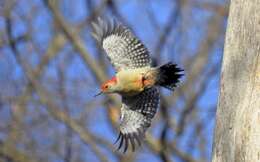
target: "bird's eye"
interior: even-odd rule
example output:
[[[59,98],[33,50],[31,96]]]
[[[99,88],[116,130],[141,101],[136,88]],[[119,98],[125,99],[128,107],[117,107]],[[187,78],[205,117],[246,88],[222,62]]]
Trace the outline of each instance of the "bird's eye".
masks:
[[[105,85],[105,89],[109,88],[109,86],[107,85]]]

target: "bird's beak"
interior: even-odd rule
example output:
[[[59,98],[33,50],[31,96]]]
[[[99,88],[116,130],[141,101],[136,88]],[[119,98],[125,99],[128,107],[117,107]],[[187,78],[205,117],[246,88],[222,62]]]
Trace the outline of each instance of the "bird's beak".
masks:
[[[104,93],[101,91],[95,95],[93,96],[96,97],[100,95]]]

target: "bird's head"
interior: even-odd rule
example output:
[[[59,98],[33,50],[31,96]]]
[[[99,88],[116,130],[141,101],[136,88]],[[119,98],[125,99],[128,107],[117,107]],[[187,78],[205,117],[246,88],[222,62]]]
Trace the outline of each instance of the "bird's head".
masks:
[[[111,93],[116,92],[117,88],[117,82],[116,77],[113,77],[113,78],[109,80],[102,84],[100,89],[102,90],[96,95],[94,96],[97,96],[103,93]]]

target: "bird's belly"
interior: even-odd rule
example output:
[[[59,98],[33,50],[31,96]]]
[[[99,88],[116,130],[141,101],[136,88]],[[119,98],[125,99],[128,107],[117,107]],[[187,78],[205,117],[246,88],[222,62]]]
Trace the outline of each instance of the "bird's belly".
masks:
[[[122,72],[118,73],[118,80],[121,86],[120,91],[119,93],[123,95],[130,96],[136,95],[144,90],[142,79],[142,73],[138,72],[139,73],[135,72],[127,71],[126,72]]]

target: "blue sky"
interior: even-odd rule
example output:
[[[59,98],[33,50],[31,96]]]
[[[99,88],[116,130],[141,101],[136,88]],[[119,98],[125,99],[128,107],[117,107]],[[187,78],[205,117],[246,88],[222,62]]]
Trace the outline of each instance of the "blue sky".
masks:
[[[186,51],[186,56],[192,56],[197,50],[198,45],[204,37],[206,25],[213,13],[197,8],[194,8],[190,16],[180,14],[174,25],[175,29],[171,31],[169,38],[165,43],[162,50],[161,64],[170,60],[176,62],[183,67],[182,62],[183,55],[179,51],[185,46]],[[149,9],[154,15],[157,23],[160,29],[166,24],[172,9],[176,7],[170,0],[160,1],[151,1],[148,6],[146,1],[131,0],[133,1],[117,1],[119,11],[136,34],[148,48],[153,56],[159,33],[155,30],[146,14]],[[66,76],[70,81],[66,82],[67,88],[66,90],[69,91],[81,101],[90,102],[95,102],[93,96],[98,90],[98,85],[87,67],[69,44],[67,44],[60,53],[60,55],[49,64],[44,73],[43,78],[57,78],[58,73],[57,66],[69,55],[71,55],[70,66],[68,66]],[[205,93],[201,96],[197,105],[200,112],[199,117],[205,121],[206,128],[203,132],[207,138],[207,157],[210,158],[213,134],[215,109],[219,88],[219,78],[220,68],[223,50],[223,37],[213,51],[211,51],[212,55],[211,60],[208,66],[210,67],[214,64],[219,65],[215,75],[208,83]],[[50,25],[52,24],[52,17],[46,7],[39,7],[34,17],[32,26],[33,36],[32,38],[39,48],[39,53],[35,53],[28,61],[34,66],[38,64],[41,58],[41,54],[45,53],[51,39],[55,32]],[[6,77],[0,79],[0,85],[4,87],[7,86],[11,87],[14,83],[5,81],[7,80],[20,81],[25,79],[19,66],[17,66],[9,48],[1,48],[2,58],[0,61],[0,75]],[[108,123],[105,114],[105,110],[101,104],[99,108],[92,110],[88,116],[96,116],[95,126],[89,119],[86,119],[86,125],[92,132],[102,136],[112,142],[115,140],[117,135],[113,132]],[[68,22],[72,24],[76,24],[83,20],[89,13],[86,9],[86,5],[84,0],[77,0],[71,7],[71,2],[66,0],[61,6],[61,11]],[[16,7],[12,17],[16,20],[14,31],[14,38],[23,35],[29,29],[27,24],[21,21],[20,15],[28,15],[32,5],[43,6],[42,2],[38,0],[34,0],[32,4],[25,5],[27,0],[21,0]],[[90,36],[90,27],[85,27],[79,36],[85,41],[85,44],[92,56],[97,59],[97,55],[93,40]],[[181,138],[181,142],[178,143],[183,150],[189,150],[188,142],[192,137],[192,128]],[[156,157],[151,155],[147,149],[137,157],[137,161],[142,161],[147,160],[156,162],[161,160]],[[82,89],[80,94],[73,93],[73,88],[77,84],[73,81],[82,78],[89,84],[94,86],[81,85]],[[46,136],[41,136],[36,130],[35,137],[44,146],[48,146],[50,137]],[[77,117],[82,111],[80,105],[71,105],[70,114]],[[81,146],[87,153],[82,157],[89,161],[98,161],[91,154],[87,146]],[[27,44],[22,44],[18,47],[23,53],[23,57],[26,57],[28,48]],[[50,121],[57,125],[50,128],[66,129],[58,121]],[[182,33],[182,21],[188,21],[187,32]],[[158,124],[152,132],[156,135],[163,125]],[[111,13],[106,10],[102,15],[106,17],[114,17]],[[112,76],[114,72],[111,66],[109,66],[109,75]],[[0,17],[0,30],[5,24]],[[192,154],[195,157],[201,153],[195,150]],[[0,110],[0,117],[8,113]],[[176,111],[173,107],[171,114],[175,116]],[[80,142],[76,134],[74,142]],[[61,159],[53,157],[54,161],[61,161]],[[7,94],[13,95],[14,89]],[[169,96],[169,91],[164,93]],[[216,3],[223,3],[216,0]],[[97,5],[101,1],[96,1]],[[8,62],[3,61],[5,58]],[[8,71],[12,71],[11,75]],[[174,160],[180,161],[178,158]],[[108,154],[113,160],[113,157]]]

